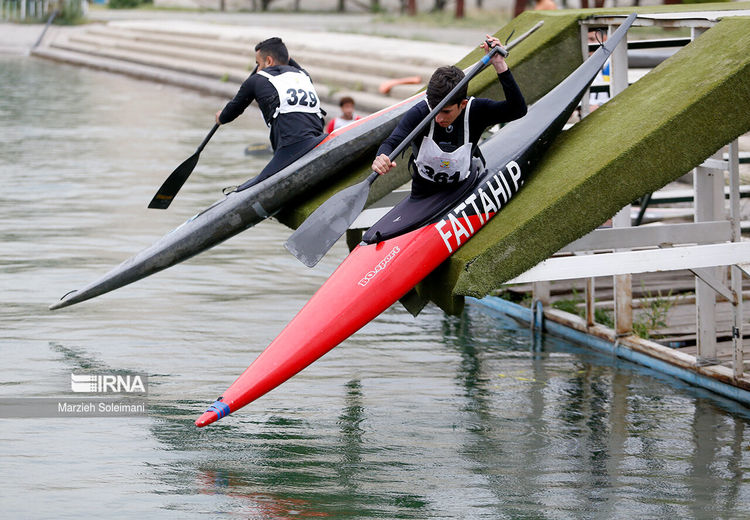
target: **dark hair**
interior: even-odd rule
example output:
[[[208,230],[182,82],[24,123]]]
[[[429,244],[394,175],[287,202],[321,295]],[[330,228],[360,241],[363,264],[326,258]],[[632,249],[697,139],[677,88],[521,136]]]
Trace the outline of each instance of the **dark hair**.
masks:
[[[340,99],[339,106],[341,107],[345,104],[349,103],[353,105],[355,104],[354,100],[352,97],[348,96],[345,96]]]
[[[261,55],[273,57],[277,64],[282,65],[288,64],[289,60],[289,54],[286,46],[279,37],[273,37],[260,42],[255,47],[255,52],[260,51]]]
[[[455,66],[445,66],[435,70],[427,86],[426,93],[428,103],[431,108],[436,107],[464,77],[463,71]],[[468,88],[466,85],[456,93],[447,103],[447,105],[457,104],[467,98]]]

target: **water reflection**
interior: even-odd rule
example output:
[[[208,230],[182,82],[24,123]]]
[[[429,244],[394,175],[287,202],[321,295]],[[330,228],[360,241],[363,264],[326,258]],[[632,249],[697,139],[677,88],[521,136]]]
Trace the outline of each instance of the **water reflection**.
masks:
[[[355,476],[365,469],[361,464],[363,460],[363,441],[364,431],[361,425],[365,418],[365,411],[362,396],[361,381],[354,379],[346,384],[347,393],[345,398],[346,406],[339,417],[338,423],[340,431],[340,444],[342,448],[340,463],[338,469],[339,477],[341,484],[350,493],[357,491]]]
[[[466,399],[466,424],[472,440],[464,446],[463,453],[477,464],[476,472],[486,478],[486,487],[493,492],[497,518],[555,518],[564,513],[576,518],[621,518],[637,512],[637,517],[674,517],[707,518],[720,511],[730,516],[737,506],[736,497],[745,475],[735,461],[723,470],[719,446],[733,455],[741,453],[746,417],[732,416],[729,421],[713,402],[698,398],[693,405],[669,387],[661,387],[663,395],[633,376],[644,369],[583,352],[583,363],[570,356],[573,370],[560,374],[561,352],[581,352],[548,337],[540,350],[529,337],[528,355],[521,364],[509,362],[514,355],[507,347],[498,353],[489,345],[477,345],[477,315],[469,311],[460,318],[444,318],[445,345],[461,354],[461,365],[456,375]],[[688,452],[675,443],[674,434],[687,428],[693,438]],[[524,412],[505,423],[497,420],[506,413],[505,407]],[[498,356],[504,358],[505,372],[493,381]],[[721,422],[733,425],[724,442],[720,441]],[[497,344],[512,344],[500,329]],[[517,328],[514,335],[534,334]],[[522,393],[513,388],[523,384]]]

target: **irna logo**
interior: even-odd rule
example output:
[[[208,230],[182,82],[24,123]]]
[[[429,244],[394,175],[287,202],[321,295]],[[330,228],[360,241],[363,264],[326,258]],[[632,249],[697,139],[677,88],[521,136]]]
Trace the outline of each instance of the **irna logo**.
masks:
[[[146,393],[145,376],[138,375],[86,374],[71,374],[71,388],[73,392],[80,393]]]

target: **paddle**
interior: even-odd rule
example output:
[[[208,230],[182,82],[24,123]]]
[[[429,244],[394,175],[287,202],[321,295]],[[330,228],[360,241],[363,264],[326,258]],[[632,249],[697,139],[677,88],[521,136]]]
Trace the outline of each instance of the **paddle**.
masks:
[[[298,228],[285,243],[285,247],[306,266],[313,267],[345,232],[361,212],[365,205],[372,184],[380,175],[373,171],[366,179],[337,193],[315,210]],[[471,69],[459,83],[450,91],[391,153],[388,158],[393,161],[411,142],[452,98],[460,90],[478,73],[486,67],[492,57],[497,53],[507,56],[507,51],[497,45],[477,63]]]
[[[191,174],[197,163],[201,152],[211,138],[220,126],[217,122],[192,156],[187,159],[170,174],[159,189],[149,204],[148,208],[157,209],[167,209],[187,179]],[[250,75],[255,75],[258,69],[257,64]]]
[[[167,209],[176,195],[190,175],[194,169],[199,159],[200,153],[217,130],[220,125],[216,123],[197,149],[195,153],[178,166],[163,183],[149,204],[147,208],[158,209]]]

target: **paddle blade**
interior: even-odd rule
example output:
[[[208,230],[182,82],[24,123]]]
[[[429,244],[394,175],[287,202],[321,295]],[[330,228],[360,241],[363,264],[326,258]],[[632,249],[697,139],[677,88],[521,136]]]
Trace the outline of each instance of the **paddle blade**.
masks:
[[[165,181],[159,189],[149,204],[147,208],[156,209],[167,209],[174,198],[194,169],[199,159],[200,154],[196,152],[176,168]]]
[[[341,191],[329,199],[311,214],[288,239],[285,246],[292,254],[308,267],[314,267],[334,244],[347,230],[364,208],[368,195],[371,182],[366,180]]]

